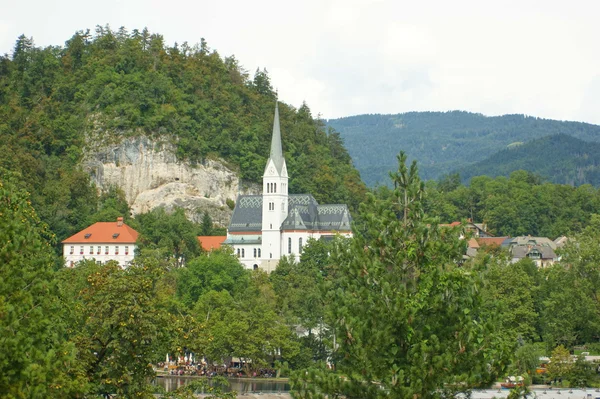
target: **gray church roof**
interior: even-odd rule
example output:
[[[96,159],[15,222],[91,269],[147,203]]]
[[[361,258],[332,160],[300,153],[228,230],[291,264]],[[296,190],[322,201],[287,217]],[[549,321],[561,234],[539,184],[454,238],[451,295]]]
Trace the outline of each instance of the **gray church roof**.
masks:
[[[288,215],[281,226],[281,230],[305,230],[350,231],[352,219],[346,204],[336,204],[320,205],[311,194],[290,194],[288,198]],[[232,232],[260,232],[262,228],[262,203],[263,199],[261,195],[239,195],[228,230]]]

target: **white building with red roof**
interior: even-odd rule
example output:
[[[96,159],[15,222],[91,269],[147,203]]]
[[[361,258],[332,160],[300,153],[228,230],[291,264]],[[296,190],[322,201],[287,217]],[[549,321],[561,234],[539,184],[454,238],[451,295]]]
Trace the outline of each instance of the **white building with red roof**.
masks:
[[[138,232],[123,222],[123,218],[119,217],[116,222],[98,222],[62,241],[63,247],[63,255],[65,259],[65,263],[67,267],[73,267],[79,262],[83,260],[94,260],[99,263],[104,264],[110,261],[117,261],[122,268],[128,266],[134,257]]]

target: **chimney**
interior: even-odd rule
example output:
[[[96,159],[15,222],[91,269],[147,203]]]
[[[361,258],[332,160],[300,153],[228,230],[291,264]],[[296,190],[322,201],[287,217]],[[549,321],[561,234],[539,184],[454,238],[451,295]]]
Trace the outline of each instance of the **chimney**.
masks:
[[[119,227],[123,226],[123,217],[118,217],[117,220],[117,227]]]

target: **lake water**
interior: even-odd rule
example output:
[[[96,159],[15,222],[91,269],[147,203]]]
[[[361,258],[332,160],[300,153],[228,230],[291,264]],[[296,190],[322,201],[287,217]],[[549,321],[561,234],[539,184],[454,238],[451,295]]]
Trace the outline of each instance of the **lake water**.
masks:
[[[230,385],[229,390],[234,390],[241,394],[244,393],[252,393],[256,392],[269,393],[288,392],[290,388],[289,384],[286,382],[275,381],[267,379],[263,381],[259,379],[246,379],[228,378]],[[167,392],[171,392],[184,385],[195,380],[197,377],[164,376],[156,378],[156,385],[163,387]]]
[[[258,393],[282,393],[289,392],[291,386],[286,382],[279,382],[271,380],[262,381],[259,379],[238,379],[232,378],[227,380],[231,383],[229,390],[236,390],[239,394]],[[580,389],[572,389],[566,388],[558,389],[538,389],[532,390],[531,398],[544,399],[600,399],[600,390],[594,388]],[[156,384],[163,387],[168,392],[172,391],[196,379],[197,378],[191,377],[165,376],[156,379]],[[506,389],[489,389],[485,390],[473,390],[472,399],[503,399],[507,397],[510,391]]]

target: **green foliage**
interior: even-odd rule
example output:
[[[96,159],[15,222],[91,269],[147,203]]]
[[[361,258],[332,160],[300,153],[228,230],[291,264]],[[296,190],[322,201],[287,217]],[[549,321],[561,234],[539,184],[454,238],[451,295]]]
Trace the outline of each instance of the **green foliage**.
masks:
[[[459,111],[446,112],[413,112],[391,115],[357,115],[328,121],[328,125],[338,131],[364,181],[370,186],[392,183],[386,178],[388,170],[394,170],[396,153],[403,149],[411,159],[419,160],[422,179],[437,179],[450,171],[459,171],[462,178],[467,166],[484,160],[515,142],[525,142],[559,134],[567,134],[581,140],[592,142],[599,142],[600,127],[584,123],[555,121],[521,115],[508,115],[493,117]],[[584,160],[584,153],[591,159],[597,156],[593,150],[585,150],[578,154],[568,149],[560,150],[556,147],[549,153],[530,145],[524,145],[522,149],[517,147],[509,151],[526,152],[529,147],[528,155],[541,161],[538,165],[546,165],[550,162],[560,165],[577,164],[592,167],[593,163]],[[588,172],[583,168],[573,173],[562,170],[557,174],[555,182],[570,183],[599,182],[596,170]],[[568,154],[569,162],[552,154]],[[536,170],[558,170],[544,166],[536,166]],[[498,158],[507,158],[511,156],[506,150]],[[546,141],[566,140],[557,136]],[[470,172],[469,176],[481,175],[475,167],[475,173]],[[519,169],[530,165],[524,162]],[[508,167],[501,173],[509,173]],[[486,167],[482,163],[476,166]]]
[[[50,243],[54,240],[46,225],[41,222],[32,207],[28,194],[19,189],[15,183],[19,177],[0,169],[0,258],[0,396],[8,398],[63,398],[79,391],[84,382],[73,372],[77,361],[73,346],[64,340],[65,326],[63,320],[64,310],[57,299],[57,291],[54,279],[53,265],[55,261]]]
[[[512,264],[494,263],[489,266],[484,276],[486,288],[483,292],[484,302],[484,307],[489,314],[490,319],[498,323],[498,329],[504,332],[505,338],[516,346],[518,339],[530,342],[536,338],[536,324],[538,315],[535,311],[534,298],[532,293],[535,289],[534,280],[524,269],[531,261],[528,259]]]
[[[425,218],[422,207],[425,187],[418,177],[415,162],[408,169],[405,154],[401,153],[397,172],[393,174],[394,189],[389,199],[378,201],[372,197],[361,209],[364,214],[364,230],[347,245],[338,245],[333,254],[337,268],[337,287],[328,298],[337,340],[333,354],[336,372],[320,369],[298,373],[292,381],[297,397],[354,397],[359,398],[394,397],[433,397],[453,389],[464,390],[493,381],[501,367],[502,353],[496,346],[495,335],[481,314],[477,273],[458,266],[464,251],[464,241],[458,239],[458,232],[442,230]]]
[[[168,213],[162,208],[157,208],[147,213],[137,215],[132,225],[139,233],[138,242],[140,250],[161,248],[170,257],[174,258],[180,266],[185,264],[189,260],[199,255],[202,251],[197,238],[201,231],[201,227],[186,218],[184,210],[180,208],[175,209],[172,213]]]
[[[165,45],[162,35],[136,30],[130,33],[124,28],[115,31],[98,25],[94,33],[78,31],[63,46],[36,47],[31,38],[19,36],[12,56],[0,55],[0,167],[22,173],[22,186],[32,194],[32,202],[41,217],[61,241],[95,221],[128,215],[120,202],[98,204],[97,194],[87,174],[78,168],[84,152],[104,143],[119,143],[123,138],[144,135],[156,140],[175,144],[178,158],[196,165],[216,156],[223,158],[240,171],[241,177],[249,182],[259,182],[268,156],[275,97],[267,70],[258,71],[252,80],[233,56],[223,58],[215,51],[211,51],[204,40],[198,45]],[[313,118],[305,105],[299,110],[280,102],[280,113],[286,158],[294,165],[289,164],[291,192],[312,192],[321,203],[347,203],[356,208],[365,194],[365,188],[338,137],[329,138],[323,122]]]
[[[212,219],[206,210],[203,214],[201,224],[201,235],[206,236],[212,235],[213,229],[213,224]]]
[[[574,365],[569,352],[563,345],[558,345],[552,352],[549,363],[547,368],[548,374],[551,379],[562,379],[567,377],[572,371]]]
[[[226,291],[209,291],[202,296],[197,303],[193,312],[196,319],[202,321],[206,338],[202,345],[193,348],[196,352],[216,361],[220,361],[225,357],[236,356],[245,361],[245,371],[248,376],[252,370],[267,366],[275,360],[275,356],[278,352],[283,360],[296,356],[299,350],[299,345],[291,330],[277,314],[275,310],[276,297],[266,274],[261,271],[254,271],[244,292],[235,299]]]
[[[114,261],[102,266],[88,261],[73,269],[62,269],[61,274],[61,295],[64,303],[68,305],[71,312],[68,335],[77,348],[78,367],[89,383],[88,391],[93,394],[116,394],[127,398],[134,397],[151,397],[150,392],[149,380],[154,374],[151,364],[162,358],[165,352],[160,350],[166,346],[169,317],[162,309],[159,302],[161,298],[157,291],[157,283],[166,270],[158,261],[146,258],[142,261],[136,259],[128,269],[121,269]]]
[[[246,288],[249,283],[249,271],[244,268],[233,254],[231,250],[226,247],[200,256],[188,262],[185,268],[181,268],[177,273],[177,295],[186,306],[192,309],[200,297],[204,294],[210,291],[226,291],[233,296],[237,296]]]
[[[498,236],[517,236],[521,235],[544,236],[552,238],[579,233],[592,222],[591,216],[600,208],[600,191],[588,185],[576,187],[549,183],[540,183],[536,176],[524,171],[516,171],[511,174],[509,178],[501,177],[494,178],[483,176],[473,178],[469,187],[459,186],[450,191],[432,181],[428,185],[428,197],[425,202],[425,210],[429,215],[439,217],[442,222],[448,223],[469,218],[475,221],[485,222],[492,233]],[[381,187],[377,193],[385,195]]]
[[[461,168],[459,172],[463,179],[467,181],[474,176],[482,175],[493,176],[508,176],[513,172],[519,170],[526,170],[537,175],[549,182],[579,186],[585,184],[590,184],[596,187],[600,186],[600,170],[597,166],[600,162],[600,143],[584,141],[565,134],[558,134],[530,141],[522,145],[500,151],[483,160],[469,166]]]

